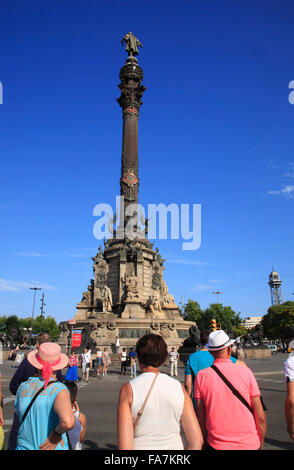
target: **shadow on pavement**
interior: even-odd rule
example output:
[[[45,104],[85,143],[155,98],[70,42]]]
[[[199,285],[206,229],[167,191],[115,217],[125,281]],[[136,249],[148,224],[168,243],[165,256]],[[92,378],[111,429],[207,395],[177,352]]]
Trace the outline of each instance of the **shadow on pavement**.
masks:
[[[272,446],[282,449],[290,450],[294,450],[294,443],[288,442],[282,442],[274,439],[266,438],[265,439],[265,443],[266,443]]]
[[[99,445],[95,442],[85,439],[87,440],[83,441],[83,450],[116,450],[117,448],[117,446],[112,444],[106,444],[105,447],[99,447]]]

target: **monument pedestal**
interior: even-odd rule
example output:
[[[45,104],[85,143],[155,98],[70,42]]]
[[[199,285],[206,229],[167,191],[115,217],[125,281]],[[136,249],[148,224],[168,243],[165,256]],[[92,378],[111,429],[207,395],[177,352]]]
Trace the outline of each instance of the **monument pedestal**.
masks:
[[[144,319],[146,316],[146,312],[140,300],[135,300],[129,299],[125,305],[124,309],[121,315],[122,320],[123,319]]]

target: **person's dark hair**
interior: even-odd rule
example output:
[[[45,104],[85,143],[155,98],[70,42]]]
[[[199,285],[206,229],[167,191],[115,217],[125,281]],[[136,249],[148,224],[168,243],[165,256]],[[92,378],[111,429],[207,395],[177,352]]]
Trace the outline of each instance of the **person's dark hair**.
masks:
[[[40,345],[46,342],[52,342],[52,340],[49,334],[47,333],[41,333],[37,336],[36,341],[38,345]]]
[[[166,343],[161,336],[154,334],[147,334],[139,339],[136,345],[136,352],[140,363],[145,366],[159,367],[161,365],[165,362],[168,356],[168,352]]]
[[[203,330],[200,335],[200,341],[202,346],[204,346],[208,343],[208,339],[210,332],[209,330]]]
[[[78,391],[78,387],[76,383],[71,381],[65,381],[64,383],[68,389],[70,393],[70,398],[72,405],[75,401],[77,396]]]

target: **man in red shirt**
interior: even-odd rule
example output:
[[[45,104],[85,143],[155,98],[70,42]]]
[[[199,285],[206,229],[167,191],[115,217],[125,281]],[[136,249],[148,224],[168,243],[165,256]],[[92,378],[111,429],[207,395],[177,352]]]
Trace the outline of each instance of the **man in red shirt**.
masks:
[[[234,343],[223,330],[216,330],[209,335],[208,349],[214,357],[214,362],[213,366],[198,372],[196,379],[194,396],[198,412],[199,420],[203,435],[206,439],[208,449],[219,450],[256,450],[262,447],[266,431],[266,419],[260,398],[260,392],[255,378],[250,368],[231,363],[230,359],[231,353],[231,345]]]

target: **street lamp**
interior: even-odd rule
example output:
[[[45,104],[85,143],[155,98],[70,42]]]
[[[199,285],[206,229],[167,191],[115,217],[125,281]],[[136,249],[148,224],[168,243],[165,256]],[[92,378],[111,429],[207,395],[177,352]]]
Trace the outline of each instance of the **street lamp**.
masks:
[[[34,291],[33,305],[32,316],[31,326],[30,339],[30,344],[31,346],[32,335],[32,331],[33,321],[35,306],[36,292],[37,290],[41,290],[41,288],[33,287],[29,288]]]
[[[217,295],[217,302],[219,305],[219,295],[224,293],[220,291],[213,291],[215,292],[211,292],[216,295]]]
[[[46,304],[44,302],[44,292],[42,295],[41,304],[40,311],[41,309],[40,324],[40,331],[41,333],[42,321],[44,317],[44,307]]]

